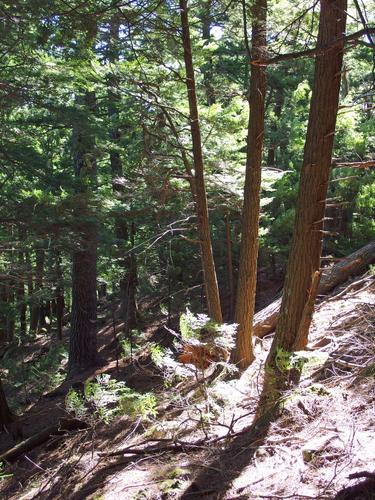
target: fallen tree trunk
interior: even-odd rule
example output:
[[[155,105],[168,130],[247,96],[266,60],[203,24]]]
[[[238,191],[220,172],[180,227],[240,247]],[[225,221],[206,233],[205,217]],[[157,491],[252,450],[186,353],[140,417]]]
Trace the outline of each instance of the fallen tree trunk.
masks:
[[[375,241],[363,247],[355,252],[344,258],[334,265],[323,270],[318,291],[318,295],[324,295],[333,289],[338,285],[344,282],[351,276],[357,275],[364,271],[367,267],[375,261]],[[253,331],[254,335],[261,338],[273,331],[276,327],[278,317],[281,304],[281,296],[268,306],[260,311],[254,316]]]
[[[50,436],[62,435],[68,431],[87,428],[87,424],[76,419],[60,419],[58,423],[52,426],[46,428],[40,432],[26,439],[0,455],[0,462],[5,461],[11,462],[15,460],[23,454],[42,444],[50,438]]]

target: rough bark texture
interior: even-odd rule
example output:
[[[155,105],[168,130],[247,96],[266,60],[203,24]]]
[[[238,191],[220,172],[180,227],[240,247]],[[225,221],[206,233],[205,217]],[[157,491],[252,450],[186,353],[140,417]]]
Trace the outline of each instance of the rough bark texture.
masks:
[[[254,359],[252,344],[252,328],[255,305],[257,267],[258,249],[258,236],[260,204],[261,171],[264,128],[266,81],[265,67],[252,64],[250,80],[250,112],[247,145],[247,156],[244,195],[244,202],[242,214],[242,233],[235,319],[238,325],[236,347],[234,358],[241,368],[246,368]],[[257,0],[252,9],[253,18],[252,35],[252,49],[251,54],[252,60],[264,59],[266,55],[266,32],[267,0]]]
[[[334,289],[338,285],[346,281],[351,276],[357,275],[365,270],[371,264],[375,261],[375,241],[374,241],[350,255],[331,267],[324,269],[322,275],[318,289],[318,294],[323,295]],[[253,327],[255,336],[262,337],[275,330],[281,305],[281,297],[274,301],[268,306],[257,313],[254,317],[254,322]]]
[[[10,424],[13,420],[13,416],[8,406],[4,392],[1,380],[0,378],[0,433],[3,429],[5,425],[6,426]]]
[[[293,239],[288,262],[288,267],[280,314],[277,325],[275,338],[269,360],[272,358],[278,346],[289,352],[295,350],[296,339],[309,293],[312,274],[319,270],[322,245],[322,234],[328,184],[332,160],[332,152],[338,106],[344,43],[333,43],[344,36],[346,23],[346,0],[321,0],[320,22],[317,45],[318,49],[331,44],[332,48],[316,55],[314,80],[303,164],[301,172],[299,193]]]
[[[188,12],[188,0],[180,0],[181,20],[186,78],[190,115],[190,122],[193,151],[195,175],[196,204],[201,253],[209,316],[216,321],[222,323],[222,316],[219,292],[214,261],[211,240],[208,212],[207,198],[205,188],[204,167],[196,91],[193,61],[192,56]]]
[[[96,284],[97,272],[96,268],[97,258],[97,229],[95,217],[91,207],[92,199],[92,193],[95,188],[96,178],[96,161],[93,152],[95,145],[95,138],[89,126],[88,116],[85,121],[76,123],[74,133],[75,163],[75,172],[77,180],[76,214],[77,220],[77,229],[80,235],[79,248],[73,253],[71,331],[70,336],[69,365],[69,372],[72,373],[95,365],[97,360],[97,341],[96,337],[97,301]],[[79,104],[84,106],[87,113],[92,112],[95,107],[95,95],[88,92],[85,96],[77,99]]]
[[[229,299],[229,303],[228,320],[231,321],[233,320],[234,309],[235,303],[235,291],[234,280],[233,267],[232,244],[231,227],[230,222],[229,211],[228,211],[225,218],[226,234],[227,259],[227,271],[228,281]]]

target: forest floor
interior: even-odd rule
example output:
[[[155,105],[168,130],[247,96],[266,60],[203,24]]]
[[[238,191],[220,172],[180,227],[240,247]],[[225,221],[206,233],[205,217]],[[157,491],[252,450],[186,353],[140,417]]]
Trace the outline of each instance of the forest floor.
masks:
[[[15,463],[7,465],[0,474],[10,474],[0,481],[0,497],[8,499],[129,499],[236,499],[375,498],[375,477],[348,479],[349,474],[375,473],[375,288],[372,280],[358,290],[341,293],[349,283],[337,289],[317,305],[311,330],[308,350],[297,357],[304,360],[300,384],[284,395],[281,415],[273,421],[255,428],[253,424],[262,389],[264,362],[272,340],[272,335],[256,342],[256,362],[238,379],[217,382],[194,391],[194,378],[188,383],[166,387],[161,372],[154,363],[147,347],[141,348],[133,357],[120,360],[117,366],[110,324],[101,330],[101,356],[106,362],[100,373],[107,373],[139,392],[152,391],[158,402],[156,416],[117,417],[108,424],[91,420],[91,427],[51,438],[47,442],[25,454]],[[64,367],[66,356],[60,347],[52,351],[41,345],[47,341],[41,337],[38,344],[24,346],[22,365],[25,371],[33,359],[37,369],[33,387],[19,385],[19,397],[30,401],[21,419],[27,436],[33,435],[67,414],[65,403],[67,391],[74,381],[63,381],[63,369],[51,376],[41,361],[48,355]],[[147,329],[148,340],[168,346],[173,336],[157,321]],[[356,496],[354,491],[338,494],[343,488],[363,483],[368,492],[367,496]],[[43,378],[46,386],[42,397],[33,396],[34,385]],[[11,446],[11,439],[1,434],[0,453]],[[111,456],[107,454],[126,449],[127,451]]]

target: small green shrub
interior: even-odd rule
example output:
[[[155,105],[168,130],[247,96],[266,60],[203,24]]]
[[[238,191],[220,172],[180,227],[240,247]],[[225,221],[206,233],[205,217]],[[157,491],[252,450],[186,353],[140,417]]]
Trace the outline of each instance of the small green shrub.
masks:
[[[0,462],[0,481],[5,480],[13,476],[13,474],[6,474],[4,471],[5,464],[2,462]]]
[[[114,380],[110,378],[110,375],[104,374],[97,377],[95,381],[91,381],[86,384],[82,393],[74,389],[70,390],[66,398],[65,405],[67,411],[74,414],[77,418],[92,421],[99,420],[108,423],[117,416],[122,415],[128,415],[132,417],[140,416],[143,420],[157,415],[157,401],[155,396],[150,393],[141,394],[126,386],[124,382]]]

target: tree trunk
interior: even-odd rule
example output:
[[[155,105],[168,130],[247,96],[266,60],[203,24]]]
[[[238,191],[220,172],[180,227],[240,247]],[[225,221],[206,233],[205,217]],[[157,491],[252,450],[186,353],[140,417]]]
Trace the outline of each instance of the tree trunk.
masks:
[[[131,328],[134,328],[135,324],[131,319],[132,315],[129,311],[129,307],[132,307],[129,297],[129,291],[134,289],[131,284],[132,278],[132,266],[135,256],[128,254],[130,247],[128,224],[122,213],[115,217],[115,235],[117,243],[117,247],[120,257],[118,261],[120,269],[120,314],[125,322],[125,333],[129,332]],[[123,172],[123,167],[121,158],[119,152],[114,148],[118,147],[121,135],[116,123],[118,116],[119,109],[118,109],[120,98],[118,94],[119,81],[115,74],[110,73],[108,77],[108,114],[111,121],[113,122],[110,133],[110,139],[114,147],[110,152],[110,160],[113,192],[116,198],[122,200],[124,188],[122,180]],[[119,58],[118,43],[119,45],[119,37],[120,21],[118,17],[114,17],[111,22],[108,41],[108,60],[112,63],[118,62]]]
[[[21,249],[18,254],[18,265],[19,267],[18,272],[17,295],[17,305],[19,314],[20,326],[20,335],[22,339],[26,336],[27,331],[26,322],[26,312],[25,289],[25,275],[26,271],[25,264],[25,254]],[[22,230],[20,235],[21,241],[27,237]]]
[[[203,77],[203,81],[206,93],[207,105],[210,106],[216,102],[215,91],[212,84],[212,58],[210,58],[202,68]],[[212,0],[206,0],[202,5],[203,10],[201,18],[202,18],[202,36],[203,40],[209,43],[211,38],[211,27],[212,19],[211,15],[212,7]]]
[[[96,336],[97,304],[96,280],[97,276],[97,223],[91,206],[92,202],[92,194],[95,189],[96,181],[96,160],[94,155],[95,137],[90,125],[89,115],[95,110],[95,93],[88,92],[83,96],[77,97],[77,103],[84,107],[87,115],[76,122],[73,136],[75,153],[75,170],[78,194],[75,209],[78,229],[80,235],[79,248],[73,253],[72,286],[72,302],[69,359],[69,374],[97,365],[97,340]]]
[[[36,255],[35,276],[35,285],[32,298],[32,308],[30,320],[30,332],[34,334],[37,332],[40,319],[41,305],[42,302],[40,296],[39,296],[43,286],[43,277],[44,267],[45,253],[44,248],[40,247],[35,250]]]
[[[183,46],[186,75],[186,83],[188,96],[190,115],[190,124],[192,141],[195,176],[196,205],[203,272],[206,291],[208,310],[209,316],[218,323],[222,323],[222,316],[219,292],[212,248],[208,214],[208,208],[204,176],[204,168],[201,138],[196,91],[194,70],[192,54],[188,13],[188,0],[180,0],[180,6]]]
[[[318,294],[323,295],[329,292],[337,286],[345,281],[351,276],[357,275],[365,270],[371,264],[375,261],[375,241],[358,250],[331,267],[324,269],[322,275],[318,289]],[[254,335],[261,338],[275,330],[279,314],[281,303],[281,297],[274,301],[268,306],[255,314],[253,327],[254,331]]]
[[[0,283],[0,345],[7,342],[7,306],[8,308],[7,299],[7,292],[6,283],[2,280]]]
[[[276,149],[277,151],[277,144],[275,141],[275,136],[278,130],[278,122],[280,118],[284,101],[284,90],[281,86],[276,89],[275,102],[274,113],[275,117],[270,126],[270,132],[271,136],[270,139],[270,143],[268,151],[267,162],[267,166],[275,167],[277,160]]]
[[[0,432],[3,430],[4,426],[8,426],[13,420],[13,416],[8,406],[1,380],[0,378]]]
[[[7,309],[6,327],[7,335],[7,341],[10,342],[14,339],[15,325],[15,312],[14,308],[15,302],[15,289],[16,285],[15,281],[10,277],[6,282],[6,287]]]
[[[254,359],[252,344],[252,328],[255,305],[258,247],[258,237],[260,205],[261,171],[264,130],[265,97],[266,91],[266,68],[252,63],[250,81],[250,114],[248,131],[246,173],[244,195],[244,202],[242,214],[242,234],[236,307],[235,312],[235,321],[238,325],[236,344],[234,358],[241,368],[249,366]],[[267,0],[257,0],[252,9],[253,24],[252,29],[252,48],[251,57],[253,61],[266,58]],[[244,11],[244,22],[247,15]]]
[[[232,245],[231,228],[229,216],[229,211],[228,211],[225,218],[226,236],[227,260],[227,265],[229,296],[229,309],[228,320],[232,322],[233,318],[235,301],[234,283],[233,264]]]
[[[310,113],[302,168],[293,239],[288,262],[288,267],[281,308],[274,340],[268,362],[273,360],[279,347],[291,353],[299,345],[306,342],[302,339],[297,339],[297,334],[300,327],[315,272],[320,270],[320,261],[322,245],[323,227],[327,191],[332,160],[332,152],[339,96],[343,51],[343,43],[335,43],[330,50],[326,50],[316,56],[314,81],[310,109]],[[346,0],[321,0],[320,20],[317,47],[322,48],[342,39],[346,24]]]
[[[55,249],[55,258],[56,280],[57,284],[56,289],[55,310],[56,318],[57,340],[62,340],[63,330],[64,302],[64,290],[63,275],[61,265],[61,256],[59,251]]]

